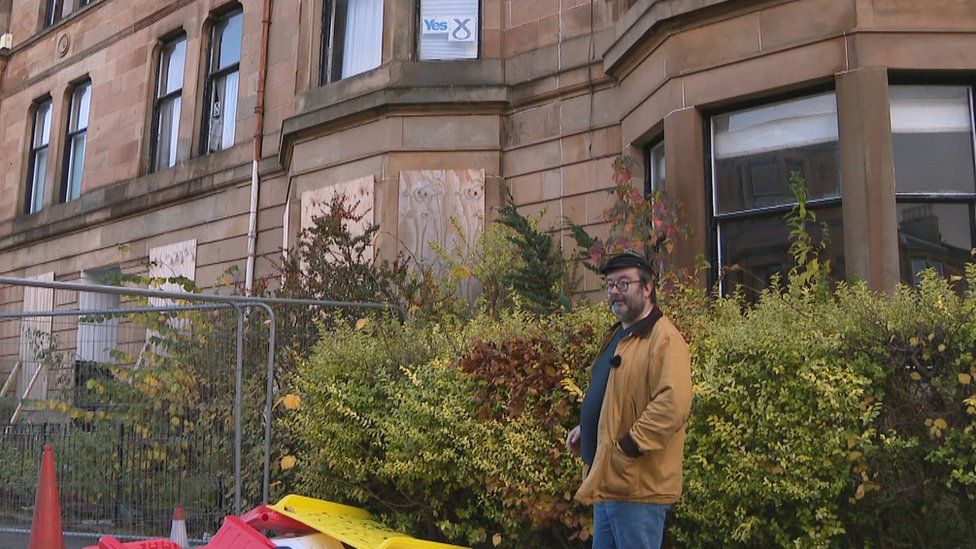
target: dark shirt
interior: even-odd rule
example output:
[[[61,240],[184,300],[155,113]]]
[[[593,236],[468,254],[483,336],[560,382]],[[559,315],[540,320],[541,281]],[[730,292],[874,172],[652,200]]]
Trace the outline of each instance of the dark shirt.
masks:
[[[611,359],[615,356],[617,345],[632,330],[620,328],[613,336],[602,353],[598,356],[591,369],[591,380],[586,392],[582,406],[580,424],[581,448],[581,457],[586,465],[592,465],[595,455],[597,444],[597,429],[605,393],[611,368]]]

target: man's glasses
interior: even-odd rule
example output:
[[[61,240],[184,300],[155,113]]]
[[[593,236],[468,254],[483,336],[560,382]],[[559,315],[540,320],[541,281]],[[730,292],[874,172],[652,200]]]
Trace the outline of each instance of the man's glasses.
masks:
[[[624,279],[617,281],[607,280],[605,287],[607,293],[609,293],[615,288],[621,293],[626,293],[632,284],[637,284],[641,281],[629,280]]]

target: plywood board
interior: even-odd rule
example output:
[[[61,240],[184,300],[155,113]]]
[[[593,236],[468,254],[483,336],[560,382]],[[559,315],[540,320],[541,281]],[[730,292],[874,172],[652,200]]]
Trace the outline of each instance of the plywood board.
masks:
[[[20,360],[22,364],[18,382],[18,397],[22,397],[35,372],[44,366],[43,357],[51,347],[52,317],[31,317],[22,319],[20,339]],[[52,311],[54,302],[54,289],[24,287],[23,311]],[[28,399],[47,399],[48,372],[41,372],[27,396]],[[54,281],[54,272],[49,272],[28,278],[28,280],[47,281]]]
[[[304,192],[301,196],[301,230],[304,231],[313,226],[313,219],[325,213],[335,196],[344,195],[347,199],[347,203],[353,207],[353,212],[363,217],[358,221],[350,221],[347,228],[352,235],[362,235],[369,226],[374,224],[374,175],[369,175],[355,179]],[[374,252],[374,248],[371,244],[365,251],[366,257],[372,260]]]
[[[438,260],[435,248],[439,247],[449,253],[453,251],[461,241],[473,245],[483,227],[485,211],[485,170],[468,169],[464,170],[425,170],[400,172],[398,232],[401,249],[419,263],[439,269],[444,267],[443,262]]]

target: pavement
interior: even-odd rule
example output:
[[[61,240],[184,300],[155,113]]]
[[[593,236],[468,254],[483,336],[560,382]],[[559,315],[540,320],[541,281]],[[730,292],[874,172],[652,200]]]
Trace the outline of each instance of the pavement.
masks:
[[[0,532],[0,549],[24,549],[28,548],[29,532],[22,533]],[[97,546],[98,542],[98,536],[90,537],[87,534],[85,537],[65,536],[65,549],[81,549],[85,547],[94,545]]]

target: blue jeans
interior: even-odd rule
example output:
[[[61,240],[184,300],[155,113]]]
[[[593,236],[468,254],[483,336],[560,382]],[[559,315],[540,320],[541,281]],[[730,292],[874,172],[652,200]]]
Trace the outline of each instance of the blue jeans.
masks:
[[[607,501],[594,503],[594,519],[592,549],[659,549],[662,544],[666,516],[672,505],[629,502],[623,501]]]

